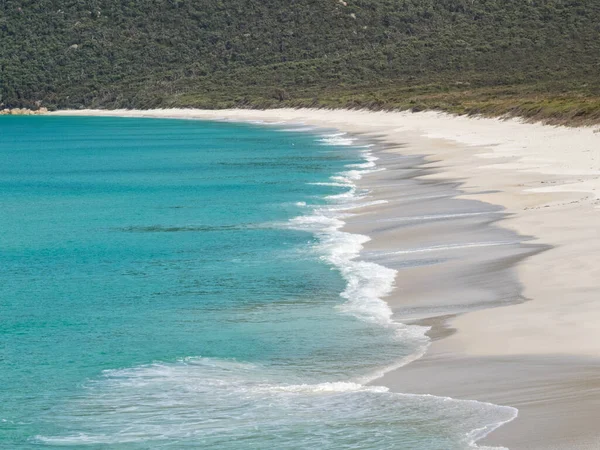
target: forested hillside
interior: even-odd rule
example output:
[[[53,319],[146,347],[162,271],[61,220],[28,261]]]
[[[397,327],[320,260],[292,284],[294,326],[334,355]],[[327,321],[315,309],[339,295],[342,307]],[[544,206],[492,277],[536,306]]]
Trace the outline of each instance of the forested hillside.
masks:
[[[600,119],[600,0],[121,0],[0,0],[0,103],[5,107],[34,107],[39,104],[50,108],[195,106],[202,107],[303,105],[322,106],[365,106],[373,108],[436,108],[460,112],[512,112],[522,115],[589,120]]]

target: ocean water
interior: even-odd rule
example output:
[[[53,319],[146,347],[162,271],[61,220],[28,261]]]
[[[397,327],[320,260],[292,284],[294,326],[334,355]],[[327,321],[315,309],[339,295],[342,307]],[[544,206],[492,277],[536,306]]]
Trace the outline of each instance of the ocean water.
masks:
[[[360,250],[369,237],[345,233],[340,229],[353,207],[370,202],[368,192],[357,189],[353,182],[378,167],[370,144],[333,131],[303,127],[157,119],[57,117],[0,117],[0,448],[107,448],[130,449],[165,448],[242,449],[460,449],[476,447],[475,441],[515,414],[515,410],[477,402],[391,392],[376,383],[380,374],[420,356],[428,345],[424,328],[397,323],[381,298],[393,288],[394,270],[360,259]]]

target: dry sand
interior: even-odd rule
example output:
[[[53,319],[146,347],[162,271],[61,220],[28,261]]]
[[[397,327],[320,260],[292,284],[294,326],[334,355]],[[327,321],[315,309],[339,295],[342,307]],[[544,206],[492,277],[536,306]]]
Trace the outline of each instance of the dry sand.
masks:
[[[407,241],[443,262],[433,283],[416,269],[398,272],[396,292],[387,300],[401,320],[429,319],[435,326],[431,334],[436,339],[425,357],[383,377],[383,383],[398,391],[468,398],[518,407],[520,417],[489,435],[484,444],[520,449],[600,449],[600,228],[600,134],[592,128],[566,128],[522,123],[516,120],[465,118],[430,112],[412,113],[281,109],[266,111],[235,110],[65,111],[53,114],[223,119],[302,123],[364,134],[387,144],[381,160],[392,168],[397,160],[408,155],[426,155],[424,160],[414,159],[413,179],[432,187],[432,198],[452,198],[457,209],[468,214],[455,220],[452,233],[444,232],[444,245],[455,242],[457,248],[436,248],[435,237],[443,233],[434,221],[417,231],[408,227],[379,225],[393,219],[403,201],[396,188],[409,168],[404,166],[362,181],[378,196],[390,200],[388,207],[363,211],[348,227],[357,231],[368,231],[374,240],[364,249],[367,254],[392,248],[407,252]],[[481,247],[475,252],[461,245],[469,235],[473,243],[500,243]],[[448,251],[459,256],[460,265],[444,258]],[[486,209],[490,204],[504,207],[504,213]],[[434,211],[449,203],[427,203]],[[464,298],[458,299],[447,293],[460,293]],[[533,238],[523,246],[523,237]]]

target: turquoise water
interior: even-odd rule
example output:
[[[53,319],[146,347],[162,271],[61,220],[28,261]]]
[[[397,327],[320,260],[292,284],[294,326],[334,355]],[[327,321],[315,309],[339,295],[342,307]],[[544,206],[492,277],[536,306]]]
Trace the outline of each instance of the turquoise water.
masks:
[[[116,118],[4,117],[0,119],[0,448],[263,448],[465,449],[491,425],[511,418],[513,410],[474,402],[390,393],[383,387],[366,385],[389,367],[398,366],[423,351],[427,343],[423,329],[395,323],[386,304],[378,299],[391,289],[394,271],[357,259],[366,237],[346,234],[339,230],[350,207],[369,201],[367,193],[356,190],[352,182],[376,165],[368,147],[348,136],[320,130],[198,121]]]

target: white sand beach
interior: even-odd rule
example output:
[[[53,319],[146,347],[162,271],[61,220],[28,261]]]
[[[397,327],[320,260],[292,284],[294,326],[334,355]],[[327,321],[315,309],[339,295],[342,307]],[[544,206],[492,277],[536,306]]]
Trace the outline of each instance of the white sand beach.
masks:
[[[437,336],[425,357],[384,376],[382,383],[400,392],[433,394],[487,401],[519,408],[519,418],[491,433],[482,444],[515,449],[600,449],[600,429],[597,425],[600,403],[600,127],[580,128],[555,127],[512,120],[459,117],[433,112],[369,112],[365,111],[288,109],[260,111],[171,109],[140,111],[119,110],[109,111],[82,110],[53,112],[53,115],[95,115],[213,119],[301,123],[366,135],[385,143],[387,155],[424,155],[427,170],[418,178],[424,181],[451,180],[459,183],[459,198],[479,201],[503,207],[505,213],[496,226],[531,239],[526,243],[544,246],[545,250],[515,259],[516,276],[521,286],[520,299],[477,306],[472,302],[465,314],[451,314],[441,306],[438,314],[425,314],[435,326],[432,335]],[[402,290],[404,273],[399,271],[396,291],[387,300],[395,312],[406,309],[408,292]],[[372,247],[397,244],[406,231],[386,232],[385,239],[373,236]],[[373,177],[373,194],[386,200],[391,194]],[[444,281],[469,284],[476,281],[465,278]],[[364,216],[383,214],[374,207]],[[361,182],[371,189],[369,176]],[[483,247],[477,251],[485,257],[487,250]]]

